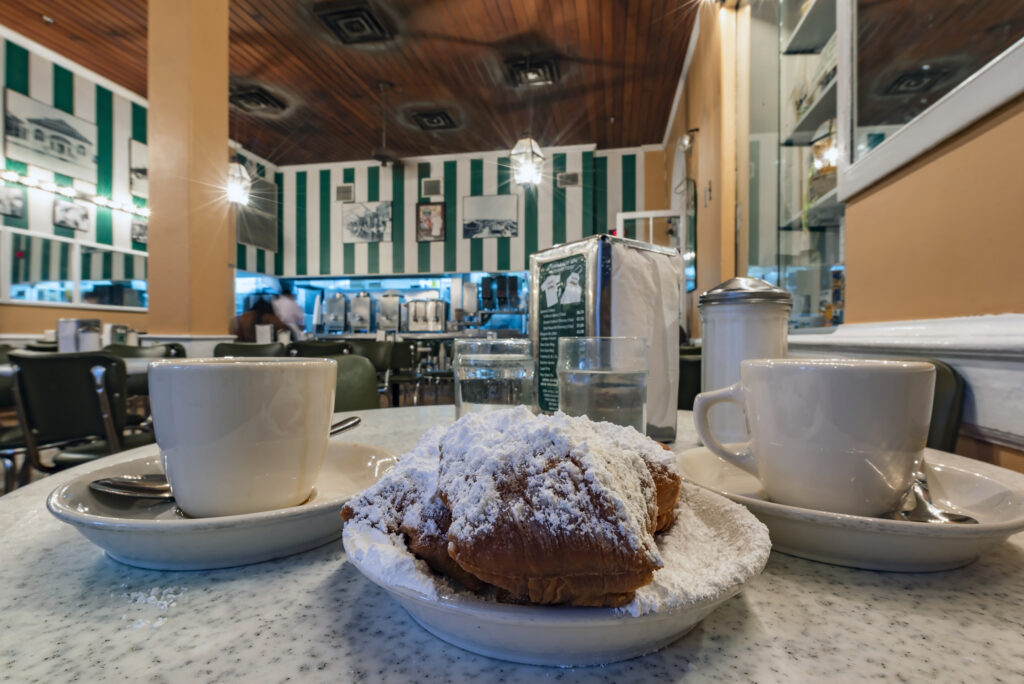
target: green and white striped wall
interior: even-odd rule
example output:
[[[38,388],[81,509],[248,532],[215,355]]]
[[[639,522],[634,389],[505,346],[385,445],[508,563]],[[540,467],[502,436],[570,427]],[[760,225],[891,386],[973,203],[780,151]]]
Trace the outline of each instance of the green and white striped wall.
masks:
[[[278,252],[270,252],[238,244],[235,265],[245,271],[284,276],[407,274],[528,269],[528,256],[536,251],[613,229],[617,211],[644,209],[643,149],[597,150],[591,145],[545,149],[544,183],[537,189],[524,190],[511,181],[507,153],[491,152],[406,159],[402,168],[382,167],[374,161],[278,167],[243,151],[258,172],[279,184]],[[45,180],[145,206],[145,199],[129,197],[129,140],[147,141],[146,101],[41,48],[37,48],[0,26],[3,48],[0,52],[0,69],[4,86],[98,125],[98,179],[95,185],[5,159],[6,168]],[[29,231],[33,235],[64,237],[86,246],[107,247],[143,254],[147,247],[130,239],[130,215],[92,206],[90,231],[81,233],[55,226],[52,220],[53,194],[29,188],[26,218],[4,217],[4,225]],[[390,200],[394,201],[392,242],[344,244],[341,239],[341,205],[333,200],[335,186],[354,181],[357,201]],[[519,236],[512,238],[464,240],[461,235],[462,198],[468,195],[516,194],[519,206]],[[446,241],[417,244],[415,237],[415,206],[419,198],[420,178],[443,178],[443,198],[446,205]],[[582,187],[559,189],[554,184],[556,172],[580,172]],[[633,227],[627,223],[626,236],[633,236]]]
[[[7,38],[0,53],[0,72],[3,76],[3,86],[95,124],[98,128],[97,155],[97,180],[95,184],[54,173],[48,170],[5,159],[5,168],[62,186],[73,186],[83,191],[110,196],[119,201],[132,201],[129,189],[129,139],[146,142],[146,109],[144,100],[115,87],[107,87],[41,54]],[[77,232],[53,225],[53,195],[39,189],[29,189],[26,217],[19,219],[4,216],[4,225],[27,230],[34,234],[70,237],[79,242],[145,252],[146,245],[131,241],[131,218],[128,214],[90,205],[91,228],[86,232]],[[144,206],[146,200],[135,198],[136,205]]]
[[[529,255],[550,246],[613,230],[617,211],[643,210],[643,151],[639,148],[600,151],[592,145],[545,149],[544,183],[538,188],[526,190],[512,183],[507,153],[496,152],[403,159],[403,167],[382,167],[376,162],[337,163],[279,167],[274,175],[281,199],[278,231],[281,248],[276,254],[239,244],[236,266],[242,270],[280,276],[434,274],[448,272],[527,270]],[[334,188],[343,183],[355,183],[356,201],[393,200],[392,242],[375,243],[342,243],[341,204],[334,201]],[[519,201],[519,234],[516,238],[462,239],[462,198],[469,195],[515,194]],[[446,238],[443,242],[417,243],[415,235],[415,204],[426,199],[445,202]],[[444,193],[441,198],[419,198],[421,178],[442,178]],[[556,172],[580,172],[582,187],[555,188]],[[626,225],[626,236],[634,237],[633,225]]]

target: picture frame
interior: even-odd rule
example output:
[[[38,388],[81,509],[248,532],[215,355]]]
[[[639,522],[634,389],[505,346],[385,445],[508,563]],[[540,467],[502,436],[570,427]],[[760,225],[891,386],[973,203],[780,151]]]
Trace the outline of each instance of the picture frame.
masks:
[[[416,204],[416,242],[427,242],[444,241],[446,234],[445,206],[443,202],[422,202]]]
[[[148,145],[132,138],[129,142],[129,178],[130,194],[135,197],[148,198]]]
[[[25,187],[5,186],[0,186],[0,215],[21,219],[25,217],[27,201],[27,195]]]
[[[469,196],[463,197],[463,239],[498,238],[518,237],[518,195]]]
[[[134,243],[148,244],[148,221],[134,217],[131,222],[130,232],[131,240]]]
[[[377,202],[355,202],[343,204],[341,214],[343,243],[353,243],[388,242],[392,241],[392,201],[379,201]]]
[[[88,232],[92,226],[92,213],[89,206],[84,203],[55,198],[53,205],[53,222],[55,226],[61,227],[81,232]]]
[[[98,128],[95,124],[10,89],[5,89],[4,156],[9,159],[36,166],[63,175],[93,183],[97,183],[97,164],[96,159],[98,136]]]

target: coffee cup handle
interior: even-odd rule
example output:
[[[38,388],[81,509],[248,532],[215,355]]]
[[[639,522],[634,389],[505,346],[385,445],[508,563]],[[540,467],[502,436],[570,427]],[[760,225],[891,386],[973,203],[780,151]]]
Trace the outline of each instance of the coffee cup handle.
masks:
[[[729,462],[758,477],[756,462],[752,454],[749,441],[745,443],[740,451],[733,451],[727,448],[714,436],[710,427],[709,418],[710,408],[719,403],[732,403],[744,408],[742,383],[736,383],[728,387],[713,391],[700,393],[696,396],[693,409],[696,430],[701,439],[709,450]]]

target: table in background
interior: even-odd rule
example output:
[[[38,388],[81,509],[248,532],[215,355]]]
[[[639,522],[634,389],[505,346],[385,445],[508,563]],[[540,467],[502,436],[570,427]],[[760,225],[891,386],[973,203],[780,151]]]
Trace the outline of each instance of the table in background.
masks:
[[[103,678],[162,681],[371,681],[375,682],[480,681],[532,682],[537,680],[582,681],[846,681],[877,678],[928,682],[1022,680],[1024,671],[1024,535],[1018,535],[967,568],[935,574],[893,574],[836,567],[773,553],[763,574],[707,618],[688,635],[654,655],[602,667],[565,670],[518,665],[474,655],[439,640],[422,629],[382,591],[346,563],[341,541],[289,558],[228,570],[172,573],[141,570],[119,564],[45,510],[45,498],[53,488],[89,470],[132,458],[130,452],[57,474],[0,498],[0,625],[2,674],[16,680],[95,681]],[[452,406],[364,410],[362,426],[342,438],[400,451],[409,448],[428,427],[453,420]],[[690,412],[680,412],[677,452],[696,444]]]

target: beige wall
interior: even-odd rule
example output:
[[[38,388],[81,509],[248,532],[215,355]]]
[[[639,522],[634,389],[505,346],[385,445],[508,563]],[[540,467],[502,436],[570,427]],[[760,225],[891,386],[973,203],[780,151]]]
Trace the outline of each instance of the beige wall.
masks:
[[[1021,265],[1024,248],[1024,98],[1020,98],[848,202],[846,210],[847,323],[1024,312],[1024,277]]]
[[[672,166],[678,140],[689,130],[698,129],[687,163],[687,175],[696,180],[698,201],[697,214],[697,292],[705,291],[735,274],[735,85],[735,11],[703,3],[700,7],[700,32],[675,116],[670,126],[664,162],[667,193],[671,192]],[[691,297],[689,317],[691,335],[701,335],[699,317],[696,311],[696,297]]]
[[[10,333],[22,335],[42,335],[46,329],[56,329],[56,321],[61,318],[98,318],[104,323],[126,324],[137,330],[144,331],[148,329],[148,313],[140,312],[127,312],[66,307],[7,305],[0,304],[0,333]]]

